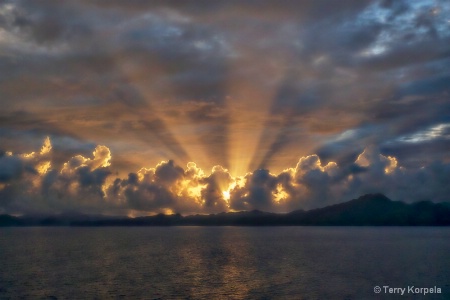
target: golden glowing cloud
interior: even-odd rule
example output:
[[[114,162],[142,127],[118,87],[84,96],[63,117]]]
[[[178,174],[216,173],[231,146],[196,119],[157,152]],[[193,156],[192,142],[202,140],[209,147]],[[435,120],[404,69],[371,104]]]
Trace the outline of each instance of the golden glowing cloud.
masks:
[[[68,207],[74,209],[119,211],[129,215],[144,215],[156,213],[205,213],[256,209],[274,211],[288,211],[301,207],[315,207],[318,201],[335,201],[344,197],[348,200],[349,195],[358,195],[368,191],[375,191],[386,186],[394,192],[409,192],[403,188],[406,183],[427,180],[435,176],[433,172],[444,172],[438,168],[420,171],[417,175],[399,166],[396,157],[382,155],[373,148],[365,149],[354,162],[359,168],[340,167],[335,161],[324,165],[316,154],[301,157],[296,166],[275,174],[263,169],[259,169],[241,176],[234,176],[223,166],[215,165],[208,175],[195,162],[189,162],[184,169],[171,161],[162,161],[154,167],[142,167],[136,173],[130,172],[127,178],[118,178],[113,175],[112,154],[108,147],[100,145],[95,147],[91,157],[76,155],[58,167],[52,163],[53,150],[50,139],[46,138],[40,152],[34,152],[16,155],[10,152],[0,161],[11,173],[1,173],[3,181],[10,180],[0,183],[0,191],[12,188],[19,194],[13,201],[24,201],[29,198],[40,199],[34,202],[26,202],[35,209],[63,209]],[[440,187],[436,186],[435,190],[440,191]]]

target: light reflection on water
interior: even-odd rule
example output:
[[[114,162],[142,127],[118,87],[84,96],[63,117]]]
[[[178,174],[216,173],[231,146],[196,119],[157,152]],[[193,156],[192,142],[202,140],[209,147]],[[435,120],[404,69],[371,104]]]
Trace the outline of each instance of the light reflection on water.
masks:
[[[75,228],[52,228],[0,228],[0,299],[75,298],[205,299],[376,299],[372,288],[376,285],[431,287],[435,285],[442,288],[442,295],[427,295],[426,299],[448,299],[450,295],[450,228],[298,227],[141,227]]]

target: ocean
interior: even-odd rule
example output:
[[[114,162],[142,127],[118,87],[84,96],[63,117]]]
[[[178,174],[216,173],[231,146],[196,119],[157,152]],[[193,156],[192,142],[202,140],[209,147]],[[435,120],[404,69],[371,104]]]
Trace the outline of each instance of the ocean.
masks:
[[[0,299],[450,299],[450,228],[438,227],[81,227],[13,227],[0,229]]]

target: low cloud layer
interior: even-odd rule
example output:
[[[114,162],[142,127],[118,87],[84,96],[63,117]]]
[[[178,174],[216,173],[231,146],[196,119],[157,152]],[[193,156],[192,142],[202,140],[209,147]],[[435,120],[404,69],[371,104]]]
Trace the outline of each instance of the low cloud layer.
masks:
[[[190,161],[184,169],[171,160],[161,162],[152,168],[144,167],[122,179],[114,175],[114,165],[111,165],[112,154],[107,146],[96,146],[91,157],[76,155],[56,169],[53,161],[54,151],[48,137],[40,151],[25,154],[3,153],[0,158],[0,212],[5,213],[23,214],[28,213],[54,213],[72,211],[91,213],[134,215],[144,215],[158,213],[212,213],[258,209],[265,211],[287,212],[297,209],[309,209],[346,201],[367,193],[383,193],[395,200],[410,202],[422,200],[440,201],[449,201],[450,189],[448,182],[450,175],[450,165],[436,162],[420,169],[408,169],[399,165],[395,157],[383,155],[376,149],[365,149],[354,162],[342,165],[332,162],[324,164],[316,154],[301,157],[296,165],[275,175],[266,169],[258,169],[241,176],[234,177],[223,166],[215,166],[209,174]]]

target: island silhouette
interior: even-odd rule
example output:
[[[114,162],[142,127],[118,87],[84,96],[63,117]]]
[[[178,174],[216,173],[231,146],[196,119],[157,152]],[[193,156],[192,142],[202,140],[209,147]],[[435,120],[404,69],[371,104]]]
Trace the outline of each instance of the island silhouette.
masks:
[[[346,202],[310,210],[297,210],[287,213],[280,213],[264,212],[259,210],[236,212],[225,212],[216,214],[202,215],[198,214],[183,216],[179,214],[166,215],[162,214],[151,216],[133,218],[120,216],[93,215],[73,213],[67,213],[43,216],[31,215],[20,216],[0,215],[0,226],[130,226],[450,226],[450,202],[436,203],[429,201],[422,201],[409,204],[399,201],[393,201],[382,194],[367,194]]]

